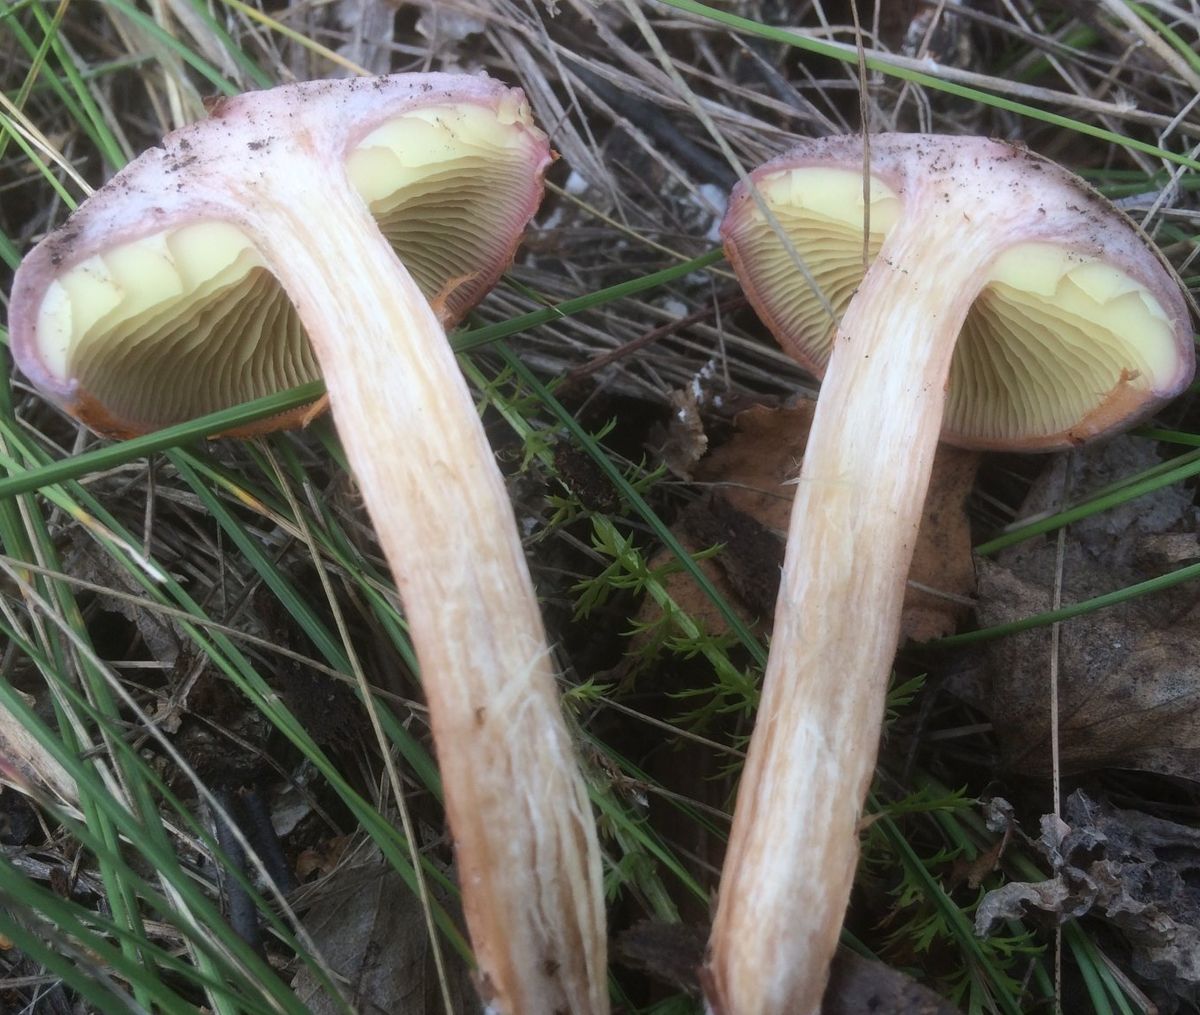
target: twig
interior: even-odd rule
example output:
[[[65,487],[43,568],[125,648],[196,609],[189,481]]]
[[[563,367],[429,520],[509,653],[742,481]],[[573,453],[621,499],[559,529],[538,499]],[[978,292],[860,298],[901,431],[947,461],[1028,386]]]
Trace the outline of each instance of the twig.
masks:
[[[646,332],[616,348],[593,358],[569,371],[565,377],[568,383],[577,381],[667,336],[701,322],[716,314],[721,314],[741,308],[748,301],[740,292],[728,296],[711,305]]]

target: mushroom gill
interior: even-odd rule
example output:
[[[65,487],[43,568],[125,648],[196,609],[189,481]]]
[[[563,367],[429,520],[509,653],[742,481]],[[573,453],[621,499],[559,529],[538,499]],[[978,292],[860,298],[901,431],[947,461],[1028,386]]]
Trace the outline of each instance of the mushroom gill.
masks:
[[[1147,392],[1163,386],[1174,366],[1172,326],[1161,306],[1144,286],[1114,266],[1044,243],[1024,243],[1006,250],[991,266],[986,283],[968,315],[950,368],[945,423],[956,443],[1028,442],[1063,434],[1098,409],[1119,386]]]
[[[39,327],[46,366],[56,377],[75,377],[86,398],[101,403],[130,430],[149,430],[315,380],[320,373],[296,312],[250,239],[232,223],[207,221],[156,232],[114,247],[71,268],[51,284],[40,312]],[[411,111],[386,121],[357,143],[347,156],[347,173],[389,242],[428,298],[446,297],[445,317],[458,320],[494,283],[496,268],[511,259],[511,236],[518,234],[528,171],[525,133],[479,107],[442,106]]]

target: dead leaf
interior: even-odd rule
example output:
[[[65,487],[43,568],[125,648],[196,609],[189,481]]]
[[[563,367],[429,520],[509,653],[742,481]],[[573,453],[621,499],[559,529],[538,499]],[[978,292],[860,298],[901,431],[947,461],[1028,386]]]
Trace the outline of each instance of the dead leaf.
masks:
[[[90,538],[78,534],[72,537],[70,571],[74,577],[134,598],[100,593],[103,606],[106,611],[119,615],[135,626],[148,653],[166,672],[174,667],[179,659],[183,639],[175,621],[164,618],[144,596],[144,592],[136,580]]]
[[[422,1015],[444,1011],[424,917],[419,901],[400,876],[378,860],[359,866],[342,868],[321,899],[304,917],[304,924],[317,949],[341,983],[352,1008],[363,1015]],[[443,940],[442,951],[447,969],[453,1011],[471,1011],[479,1006],[467,964]],[[332,1015],[343,1010],[325,993],[309,970],[303,968],[294,979],[293,990],[312,1015]]]
[[[1156,614],[1149,603],[1113,607],[1061,628],[1058,653],[1059,758],[1064,774],[1103,767],[1129,768],[1200,780],[1200,665],[1196,653],[1200,609],[1182,615]],[[990,716],[1002,743],[1004,765],[1023,774],[1045,776],[1050,770],[1050,628],[1042,628],[1001,639],[986,648],[991,680]],[[1030,584],[998,565],[980,565],[980,622],[989,626],[1048,610],[1051,601],[1045,585]],[[1070,554],[1072,575],[1096,568]]]
[[[687,386],[671,391],[668,396],[671,413],[659,450],[660,457],[673,474],[689,481],[696,466],[708,449],[708,439],[702,415],[713,400],[712,386],[716,371],[716,360],[710,360],[692,379]]]
[[[926,641],[952,634],[971,608],[976,579],[971,545],[971,533],[965,505],[974,483],[981,458],[980,453],[942,445],[937,449],[910,572],[901,623],[901,640]]]
[[[822,1015],[864,1015],[870,1013],[893,1015],[959,1015],[958,1010],[947,1001],[906,975],[878,961],[868,959],[840,947],[832,967],[829,984],[822,1002]],[[652,978],[699,997],[707,929],[685,924],[669,924],[652,921],[643,921],[618,935],[614,951],[616,959],[629,967],[639,969]]]
[[[1036,883],[1011,882],[998,889],[988,892],[976,911],[975,918],[976,934],[982,937],[988,936],[1005,920],[1023,918],[1029,905],[1048,912],[1062,914],[1064,920],[1086,913],[1090,907],[1091,899],[1077,912],[1073,913],[1067,909],[1067,902],[1071,897],[1068,887],[1058,878]]]
[[[1002,856],[1007,846],[1008,838],[1005,834],[990,847],[969,860],[964,857],[957,858],[953,865],[950,881],[953,884],[965,883],[972,889],[978,889],[989,875],[997,870]]]
[[[1136,564],[1150,572],[1182,566],[1200,559],[1200,534],[1193,532],[1172,532],[1148,535],[1139,540],[1136,549]]]
[[[690,552],[723,542],[725,550],[700,566],[751,627],[769,620],[773,613],[795,485],[816,402],[802,399],[783,410],[756,406],[737,415],[735,437],[710,453],[695,470],[695,481],[713,487],[712,498],[687,511],[674,530]],[[938,450],[913,563],[902,622],[902,639],[927,640],[953,632],[970,607],[974,584],[969,525],[964,506],[981,456],[945,445]],[[672,574],[665,583],[673,599],[715,633],[725,632],[726,624],[687,574]],[[661,554],[651,565],[663,564],[667,554]]]
[[[1148,538],[1167,533],[1195,533],[1197,517],[1192,491],[1176,483],[1071,524],[1067,534],[1090,555],[1129,574],[1135,574],[1138,549]],[[1066,455],[1055,456],[1030,491],[1018,515],[1024,519],[1057,512],[1067,503],[1079,503],[1094,491],[1106,489],[1144,471],[1163,465],[1154,444],[1143,439],[1121,436],[1098,445],[1090,445]],[[1003,553],[1004,557],[1019,557],[1037,543],[1032,540]]]
[[[323,877],[334,871],[338,866],[351,842],[350,837],[343,835],[334,837],[321,844],[319,848],[306,848],[299,854],[296,864],[296,876],[302,882],[306,882],[317,876]]]
[[[722,613],[689,574],[679,571],[669,571],[662,580],[663,587],[675,603],[705,632],[715,636],[727,632],[728,625]],[[716,558],[707,557],[697,562],[699,568],[723,599],[731,604],[751,632],[760,633],[764,616],[751,614],[739,599]],[[635,625],[653,631],[653,621],[661,615],[660,608],[652,598],[645,597],[635,619]],[[685,551],[694,556],[712,545],[693,541],[683,525],[672,530]],[[653,635],[639,631],[630,640],[628,656],[631,660],[641,657],[643,649]],[[671,562],[674,558],[669,550],[663,550],[650,559],[650,568],[658,568]],[[778,583],[778,563],[773,568],[776,588]]]
[[[74,806],[78,800],[76,784],[71,776],[6,707],[0,705],[0,783],[27,795],[36,795],[48,791],[60,801]]]
[[[1023,917],[1031,904],[1061,921],[1086,915],[1101,919],[1120,931],[1131,948],[1131,967],[1165,1011],[1175,1011],[1181,1002],[1200,1003],[1200,901],[1194,888],[1200,875],[1200,831],[1136,811],[1120,810],[1076,790],[1064,803],[1065,825],[1052,816],[1043,819],[1043,834],[1036,843],[1051,864],[1052,877],[1038,883],[1011,883],[987,894],[976,911],[976,931],[984,937],[1007,919]]]
[[[1064,773],[1105,766],[1138,769],[1200,781],[1200,594],[1194,586],[1183,585],[1063,624],[1059,634],[1058,675],[1060,754]],[[1070,527],[1064,552],[1062,603],[1070,604],[1155,576],[1148,568],[1156,559],[1162,571],[1173,567],[1164,557],[1148,554],[1146,546],[1179,529],[1194,532],[1196,512],[1189,492],[1170,487]],[[1050,763],[1049,685],[1051,630],[1040,628],[992,641],[984,649],[991,690],[984,704],[1000,737],[1005,765],[1024,774],[1048,775]],[[1050,535],[1004,551],[995,563],[980,562],[978,615],[985,628],[1049,610],[1057,560],[1057,537]],[[1125,438],[1055,463],[1022,512],[1029,516],[1061,507],[1063,483],[1069,481],[1072,502],[1122,476],[1158,463],[1147,443]]]
[[[907,975],[880,962],[868,959],[842,948],[837,954],[822,1004],[822,1015],[865,1015],[869,1013],[887,1013],[891,1015],[959,1015],[959,1010],[949,1002]]]
[[[700,996],[699,971],[704,955],[709,928],[683,923],[668,923],[651,920],[642,920],[616,935],[613,960],[629,968],[640,970],[653,979],[694,996]]]
[[[736,433],[731,439],[711,452],[697,471],[696,482],[714,485],[733,507],[753,517],[764,526],[786,538],[794,489],[790,482],[797,477],[816,403],[808,399],[800,399],[788,407],[776,409],[756,406],[741,413],[735,418]]]
[[[709,547],[720,543],[725,549],[714,558],[724,583],[753,617],[759,619],[772,616],[778,591],[780,570],[784,555],[784,544],[779,535],[751,515],[737,509],[720,493],[691,504],[680,518],[679,527],[688,544],[697,547]]]

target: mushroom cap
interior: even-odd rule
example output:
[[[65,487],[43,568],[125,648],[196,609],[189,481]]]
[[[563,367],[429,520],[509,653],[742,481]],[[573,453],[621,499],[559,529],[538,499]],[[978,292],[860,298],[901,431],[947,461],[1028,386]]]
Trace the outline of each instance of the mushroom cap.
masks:
[[[735,188],[722,227],[725,248],[752,305],[787,352],[820,377],[826,368],[838,323],[868,271],[863,259],[864,217],[868,219],[868,261],[887,256],[887,240],[894,230],[928,231],[929,243],[951,243],[965,231],[990,230],[996,238],[987,262],[978,266],[978,291],[959,336],[950,369],[942,438],[950,443],[982,449],[1053,450],[1114,431],[1148,415],[1191,383],[1195,353],[1187,310],[1175,275],[1124,216],[1076,176],[1020,146],[986,139],[884,133],[870,137],[870,176],[864,189],[862,136],[810,140],[760,167]],[[938,301],[936,279],[913,280],[923,299]],[[771,218],[781,226],[787,242],[782,241]]]
[[[216,104],[209,118],[176,131],[124,168],[26,256],[15,278],[9,314],[13,354],[22,371],[43,391],[100,433],[128,437],[317,379],[320,372],[298,316],[236,203],[262,199],[245,181],[289,172],[290,159],[318,160],[333,186],[351,185],[363,199],[386,239],[446,323],[455,323],[488,292],[508,265],[542,196],[544,171],[552,157],[545,135],[535,127],[522,92],[482,76],[398,73],[387,77],[305,82],[242,95]],[[302,410],[256,424],[252,433],[296,424]]]

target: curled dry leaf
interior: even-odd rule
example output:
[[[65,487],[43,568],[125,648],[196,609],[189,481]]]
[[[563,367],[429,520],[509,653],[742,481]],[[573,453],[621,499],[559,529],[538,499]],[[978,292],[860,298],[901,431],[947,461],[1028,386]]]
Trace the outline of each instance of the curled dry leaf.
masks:
[[[700,566],[750,625],[771,622],[795,484],[815,406],[811,400],[800,400],[782,410],[757,406],[738,414],[733,438],[707,455],[695,469],[695,481],[712,488],[712,497],[684,515],[675,532],[691,553],[720,542],[726,550]],[[924,641],[953,632],[967,611],[975,580],[968,520],[964,508],[979,462],[978,453],[945,446],[938,450],[910,577],[902,622],[902,639]],[[687,575],[672,574],[666,584],[675,601],[714,632],[724,631],[724,621]]]
[[[700,404],[692,388],[681,388],[669,393],[668,400],[672,413],[660,453],[664,462],[673,474],[686,480],[691,479],[694,468],[707,450],[708,440],[701,416]]]
[[[713,400],[712,383],[716,374],[716,360],[710,360],[692,379],[688,385],[671,391],[668,396],[671,413],[659,451],[660,456],[672,473],[686,480],[691,480],[694,469],[708,449],[708,437],[704,425],[703,414]]]
[[[1103,766],[1135,769],[1200,780],[1200,593],[1187,584],[1113,607],[1061,625],[1058,655],[1059,738],[1062,769],[1069,773]],[[1063,604],[1076,602],[1138,582],[1178,566],[1178,554],[1194,553],[1196,513],[1188,491],[1172,487],[1070,526],[1063,556]],[[1024,774],[1048,775],[1050,762],[1049,687],[1051,629],[1040,628],[990,642],[984,651],[989,681],[981,703],[990,714],[1002,744],[1005,765]],[[984,627],[1028,617],[1049,609],[1057,563],[1057,538],[1051,535],[1002,552],[996,563],[980,562],[979,620]],[[1159,462],[1146,442],[1122,439],[1057,462],[1021,512],[1025,517],[1061,507],[1064,484],[1072,491],[1072,503],[1121,476],[1129,476]]]
[[[1194,887],[1200,877],[1200,831],[1136,811],[1120,810],[1077,790],[1064,803],[1065,824],[1050,816],[1043,819],[1043,832],[1037,843],[1051,865],[1052,877],[1037,883],[1011,883],[987,894],[976,911],[976,932],[985,936],[1009,918],[1021,918],[1030,905],[1055,915],[1060,921],[1086,915],[1103,920],[1121,932],[1131,948],[1131,967],[1165,1012],[1200,1001],[1200,901]]]

